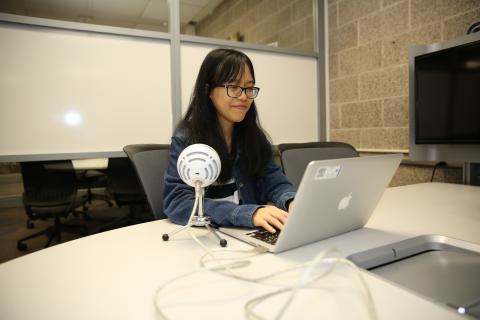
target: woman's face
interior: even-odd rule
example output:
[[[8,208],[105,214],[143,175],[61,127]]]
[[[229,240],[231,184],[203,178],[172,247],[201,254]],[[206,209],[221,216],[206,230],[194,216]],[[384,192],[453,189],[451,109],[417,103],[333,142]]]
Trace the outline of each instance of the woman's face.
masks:
[[[228,96],[226,87],[220,86],[211,90],[210,94],[210,98],[215,106],[220,124],[223,128],[231,126],[233,127],[234,123],[243,121],[254,99],[248,99],[244,90],[239,97],[235,98]],[[244,72],[239,75],[236,80],[223,84],[226,85],[235,85],[243,87],[250,87],[254,86],[253,78],[247,65],[245,65]]]

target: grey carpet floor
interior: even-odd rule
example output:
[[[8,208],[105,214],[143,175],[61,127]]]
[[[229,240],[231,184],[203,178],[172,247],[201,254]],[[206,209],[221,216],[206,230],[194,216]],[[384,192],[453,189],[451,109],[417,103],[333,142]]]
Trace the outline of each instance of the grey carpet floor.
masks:
[[[28,229],[26,226],[27,217],[23,207],[17,207],[13,208],[0,208],[0,263],[8,261],[36,251],[43,249],[48,239],[45,235],[26,241],[28,247],[26,251],[21,251],[17,250],[17,240],[44,229],[53,224],[52,221],[45,220],[45,221],[38,220],[34,222],[35,225],[33,229]],[[80,216],[76,217],[71,215],[65,220],[61,221],[73,224],[81,224],[86,226],[90,234],[96,233],[104,226],[111,224],[111,222],[122,217],[127,216],[129,212],[128,208],[109,207],[105,202],[99,201],[94,201],[89,207],[89,215],[93,218],[90,220],[85,220]],[[62,236],[62,242],[70,241],[78,238],[81,236],[65,233]],[[147,208],[140,208],[140,214],[144,217],[148,218],[149,214]]]

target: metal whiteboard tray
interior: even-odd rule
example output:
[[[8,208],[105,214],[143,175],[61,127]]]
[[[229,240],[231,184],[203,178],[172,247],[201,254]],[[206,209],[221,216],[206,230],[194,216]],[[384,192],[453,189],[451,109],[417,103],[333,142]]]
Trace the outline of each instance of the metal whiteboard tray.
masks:
[[[346,257],[358,266],[422,295],[453,308],[459,313],[480,318],[480,245],[437,235],[424,235],[354,254]]]

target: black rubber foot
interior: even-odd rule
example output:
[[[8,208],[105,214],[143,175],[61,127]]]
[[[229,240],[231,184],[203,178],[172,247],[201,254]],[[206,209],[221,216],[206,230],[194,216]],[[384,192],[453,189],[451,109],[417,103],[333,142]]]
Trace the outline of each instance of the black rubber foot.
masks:
[[[227,245],[227,241],[225,239],[221,239],[220,242],[220,246],[222,247],[226,247]]]
[[[168,241],[169,239],[169,235],[168,234],[164,234],[163,233],[162,238],[164,241]]]
[[[27,245],[23,243],[17,243],[17,249],[20,251],[25,251],[27,249]]]
[[[33,229],[34,227],[34,223],[30,221],[27,221],[26,226],[28,229]]]

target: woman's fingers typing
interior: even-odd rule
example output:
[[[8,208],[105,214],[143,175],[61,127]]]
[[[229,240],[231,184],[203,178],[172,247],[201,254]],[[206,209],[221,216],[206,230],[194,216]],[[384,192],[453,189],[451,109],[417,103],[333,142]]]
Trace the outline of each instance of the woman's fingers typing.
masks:
[[[263,207],[258,209],[255,213],[253,217],[253,225],[262,227],[268,231],[272,233],[276,233],[276,230],[281,230],[287,218],[288,214],[286,211],[280,209],[272,206]]]

